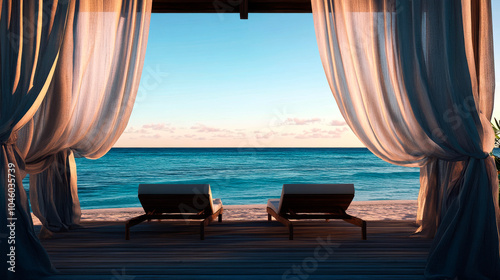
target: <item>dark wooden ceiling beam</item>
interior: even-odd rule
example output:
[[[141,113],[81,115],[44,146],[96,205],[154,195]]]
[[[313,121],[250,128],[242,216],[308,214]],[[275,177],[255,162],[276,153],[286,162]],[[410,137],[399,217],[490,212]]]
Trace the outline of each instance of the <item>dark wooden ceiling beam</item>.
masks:
[[[312,13],[311,0],[153,0],[152,11],[154,13],[240,13],[240,17],[244,17],[248,18],[248,13]]]
[[[240,19],[248,19],[248,0],[241,0],[241,3],[239,5],[240,15]]]

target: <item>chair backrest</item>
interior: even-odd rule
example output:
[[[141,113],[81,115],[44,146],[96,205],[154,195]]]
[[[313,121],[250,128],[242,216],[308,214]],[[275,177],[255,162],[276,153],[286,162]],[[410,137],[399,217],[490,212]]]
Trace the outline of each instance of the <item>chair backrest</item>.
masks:
[[[354,197],[354,184],[284,184],[278,209],[280,214],[295,213],[340,213],[348,208]]]
[[[209,215],[213,214],[213,206],[211,190],[209,184],[139,184],[138,196],[142,206],[147,214],[152,213],[156,214],[167,213],[193,214],[197,214],[203,211],[203,215]]]

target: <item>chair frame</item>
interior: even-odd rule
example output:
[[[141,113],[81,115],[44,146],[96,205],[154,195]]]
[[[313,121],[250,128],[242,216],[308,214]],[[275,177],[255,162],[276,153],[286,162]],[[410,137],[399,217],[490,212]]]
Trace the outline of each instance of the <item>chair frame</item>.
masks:
[[[130,228],[147,220],[150,221],[154,219],[160,220],[165,219],[180,219],[189,220],[187,219],[201,220],[200,225],[200,239],[205,240],[205,227],[218,217],[218,223],[222,222],[223,206],[216,212],[212,213],[212,209],[210,203],[197,213],[193,211],[198,211],[189,206],[194,201],[209,201],[210,197],[205,194],[138,194],[139,198],[146,213],[128,220],[125,225],[125,239],[130,240]],[[191,212],[179,213],[184,209],[185,209]],[[172,207],[167,205],[178,205],[178,207]]]
[[[273,209],[267,206],[268,221],[271,221],[273,217],[288,228],[289,234],[289,240],[293,240],[293,224],[289,219],[325,219],[327,222],[331,219],[340,219],[357,226],[361,227],[362,239],[366,241],[366,221],[350,215],[345,212],[353,198],[355,194],[285,194],[280,198],[282,203],[280,213],[278,213]],[[331,213],[322,214],[318,214],[325,209],[329,209]],[[300,213],[308,213],[306,214],[298,214]]]

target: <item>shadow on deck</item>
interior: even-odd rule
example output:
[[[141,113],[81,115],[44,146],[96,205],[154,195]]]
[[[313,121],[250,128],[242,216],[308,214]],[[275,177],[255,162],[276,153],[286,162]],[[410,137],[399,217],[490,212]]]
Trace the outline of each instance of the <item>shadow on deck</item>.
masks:
[[[59,233],[50,239],[41,240],[60,274],[46,279],[98,279],[121,280],[158,279],[279,279],[301,280],[310,279],[422,279],[431,240],[411,236],[416,229],[415,223],[406,221],[368,221],[368,240],[362,241],[360,228],[341,221],[319,222],[300,221],[295,223],[295,240],[288,240],[287,229],[278,222],[256,221],[251,222],[231,221],[210,224],[206,229],[206,240],[199,240],[198,222],[154,221],[131,228],[131,240],[125,241],[124,222],[87,222],[82,224],[84,228],[65,233]]]

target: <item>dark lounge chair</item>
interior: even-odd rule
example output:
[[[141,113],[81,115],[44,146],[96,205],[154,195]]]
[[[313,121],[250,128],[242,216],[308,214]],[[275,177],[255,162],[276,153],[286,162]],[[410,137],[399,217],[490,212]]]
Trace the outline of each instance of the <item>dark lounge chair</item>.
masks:
[[[200,219],[200,239],[204,241],[204,228],[217,217],[219,222],[222,222],[223,205],[220,199],[212,199],[212,196],[209,184],[140,184],[138,191],[138,197],[146,213],[131,219],[126,222],[126,240],[130,239],[130,227],[138,224],[146,220],[159,219]]]
[[[289,230],[289,239],[293,241],[293,225],[290,219],[327,219],[342,219],[345,221],[358,226],[362,228],[362,239],[366,241],[366,222],[359,218],[347,214],[346,211],[354,197],[354,184],[284,184],[282,190],[281,199],[269,199],[267,206],[268,219],[270,222],[272,216],[278,221],[285,225]]]

